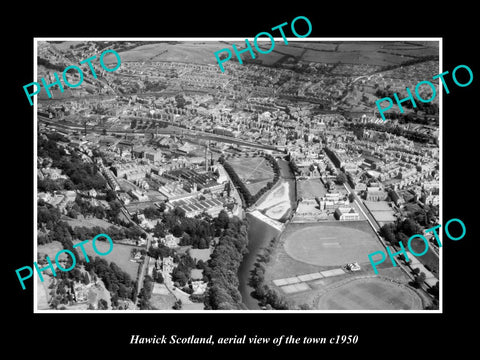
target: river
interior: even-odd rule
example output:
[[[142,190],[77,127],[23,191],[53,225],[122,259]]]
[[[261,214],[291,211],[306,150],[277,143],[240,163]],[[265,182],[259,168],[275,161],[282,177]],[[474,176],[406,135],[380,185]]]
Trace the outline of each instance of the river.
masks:
[[[243,304],[250,310],[260,310],[257,300],[250,295],[254,289],[248,284],[251,271],[259,253],[262,249],[266,247],[272,238],[279,235],[280,231],[272,227],[255,217],[247,213],[246,218],[248,222],[248,249],[249,253],[245,255],[240,266],[238,271],[239,283],[239,290],[242,296]],[[280,168],[280,181],[285,181],[289,183],[289,195],[292,209],[296,208],[296,191],[294,174],[291,171],[287,161],[283,160],[277,160]]]

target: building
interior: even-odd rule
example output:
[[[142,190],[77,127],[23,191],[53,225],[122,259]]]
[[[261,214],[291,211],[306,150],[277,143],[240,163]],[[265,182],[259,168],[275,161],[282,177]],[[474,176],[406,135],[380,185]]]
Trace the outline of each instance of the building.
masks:
[[[388,194],[383,190],[376,186],[368,186],[367,189],[366,193],[365,198],[367,201],[383,201],[387,200],[388,196]]]
[[[144,154],[145,159],[150,161],[153,162],[160,162],[163,158],[162,152],[158,150],[152,150],[148,151],[145,151]]]
[[[167,234],[165,237],[160,239],[161,243],[166,246],[170,248],[174,248],[179,246],[180,240],[181,239],[174,236],[171,234]]]
[[[389,195],[391,199],[397,207],[405,203],[405,201],[401,195],[396,191],[395,190],[391,190],[389,193]]]
[[[352,221],[359,220],[359,215],[353,208],[349,207],[339,207],[335,210],[334,215],[337,220],[344,221]]]
[[[349,204],[349,203],[348,199],[344,198],[342,198],[341,194],[336,192],[337,193],[326,193],[324,197],[318,199],[320,210],[326,210],[333,209],[340,206],[345,206]]]

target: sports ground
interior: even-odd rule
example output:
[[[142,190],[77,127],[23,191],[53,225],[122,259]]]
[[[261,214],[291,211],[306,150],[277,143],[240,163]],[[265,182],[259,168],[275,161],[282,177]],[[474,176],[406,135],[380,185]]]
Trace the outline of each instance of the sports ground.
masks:
[[[296,260],[314,265],[325,266],[336,266],[354,262],[363,262],[368,261],[367,255],[376,251],[382,250],[382,248],[372,233],[363,230],[363,222],[357,225],[357,228],[343,225],[337,226],[314,225],[308,226],[301,226],[286,235],[284,246],[286,253]]]
[[[290,223],[281,235],[267,268],[265,278],[290,302],[297,305],[308,304],[311,308],[321,310],[415,310],[422,309],[422,300],[414,290],[406,285],[408,278],[398,267],[385,269],[381,277],[375,275],[368,259],[368,253],[383,250],[367,221],[355,221],[345,222],[333,221],[313,224]],[[357,261],[361,266],[361,271],[355,272],[342,271],[342,265]]]
[[[320,297],[316,305],[316,309],[329,310],[418,310],[422,309],[422,302],[419,296],[411,289],[406,286],[390,281],[378,278],[362,278],[360,279],[355,279],[332,289],[327,289],[326,294]]]
[[[237,174],[244,183],[252,195],[254,195],[261,189],[266,186],[267,183],[273,180],[274,174],[272,168],[264,158],[260,156],[253,157],[245,157],[231,158],[227,160]]]

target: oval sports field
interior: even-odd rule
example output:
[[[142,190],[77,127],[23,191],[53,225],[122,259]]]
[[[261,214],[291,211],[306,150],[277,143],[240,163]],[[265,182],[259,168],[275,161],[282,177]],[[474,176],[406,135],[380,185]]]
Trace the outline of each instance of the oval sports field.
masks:
[[[317,266],[340,267],[346,263],[357,262],[365,269],[369,266],[368,254],[383,249],[372,230],[366,222],[350,222],[349,224],[329,223],[309,225],[305,224],[291,224],[285,233],[283,248],[288,255],[297,261]],[[412,289],[404,285],[376,276],[350,277],[343,277],[339,281],[329,285],[316,284],[310,283],[314,288],[320,290],[314,305],[316,309],[323,310],[422,310],[422,301],[419,295]]]

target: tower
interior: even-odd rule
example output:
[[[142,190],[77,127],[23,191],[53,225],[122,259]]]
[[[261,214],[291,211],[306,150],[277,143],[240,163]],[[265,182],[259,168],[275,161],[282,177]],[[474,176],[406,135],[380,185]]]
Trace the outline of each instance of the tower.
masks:
[[[208,171],[208,154],[209,140],[208,142],[205,146],[205,171]]]

